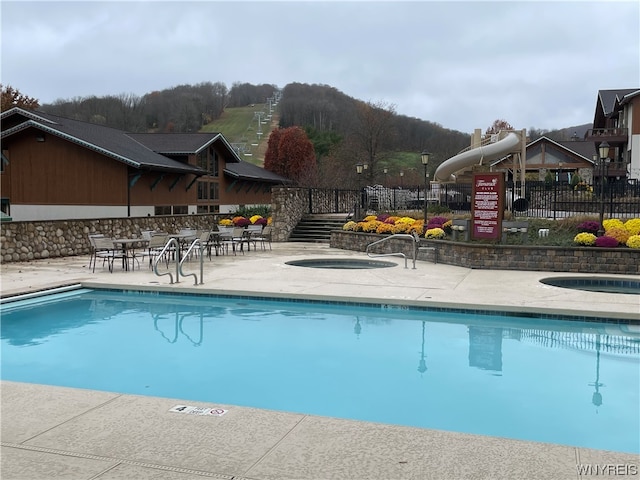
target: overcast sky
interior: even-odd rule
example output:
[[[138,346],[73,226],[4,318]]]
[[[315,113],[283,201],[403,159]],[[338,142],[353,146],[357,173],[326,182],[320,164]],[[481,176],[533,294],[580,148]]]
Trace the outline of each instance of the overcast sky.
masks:
[[[393,105],[397,113],[438,123],[444,127],[470,133],[475,128],[485,129],[497,119],[504,119],[516,128],[556,129],[592,122],[598,89],[640,88],[640,2],[572,2],[354,1],[288,1],[110,2],[1,1],[1,81],[44,103],[79,97],[145,93],[184,84],[207,82],[269,84],[281,87],[293,82],[329,85],[356,99]]]

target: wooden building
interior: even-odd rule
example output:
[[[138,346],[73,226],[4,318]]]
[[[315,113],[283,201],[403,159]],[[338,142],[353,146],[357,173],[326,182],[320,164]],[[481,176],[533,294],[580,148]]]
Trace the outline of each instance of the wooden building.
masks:
[[[103,126],[14,107],[0,115],[2,128],[1,139],[2,146],[1,183],[2,211],[15,221],[138,216],[222,212],[234,212],[239,206],[271,204],[271,186],[288,183],[287,179],[242,160],[221,133],[167,134],[134,134]]]

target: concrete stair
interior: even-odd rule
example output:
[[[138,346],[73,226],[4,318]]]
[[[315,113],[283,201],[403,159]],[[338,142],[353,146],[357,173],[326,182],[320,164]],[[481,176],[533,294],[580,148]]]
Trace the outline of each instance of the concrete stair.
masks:
[[[329,243],[332,230],[341,230],[346,222],[347,213],[341,214],[313,214],[305,215],[296,226],[289,237],[289,241],[296,242]]]

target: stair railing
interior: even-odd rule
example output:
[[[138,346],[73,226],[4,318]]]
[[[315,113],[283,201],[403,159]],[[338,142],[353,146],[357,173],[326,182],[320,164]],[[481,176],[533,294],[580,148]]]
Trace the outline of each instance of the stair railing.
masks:
[[[412,251],[413,269],[416,269],[416,261],[419,242],[420,240],[417,234],[393,234],[382,239],[368,244],[365,251],[369,257],[373,258],[377,257],[394,256],[399,256],[405,259],[405,270],[407,267],[407,257],[404,253],[400,252],[381,254],[374,254],[369,252],[370,248],[374,246],[385,242],[392,239],[398,239],[402,238],[406,239],[411,240],[412,244]]]

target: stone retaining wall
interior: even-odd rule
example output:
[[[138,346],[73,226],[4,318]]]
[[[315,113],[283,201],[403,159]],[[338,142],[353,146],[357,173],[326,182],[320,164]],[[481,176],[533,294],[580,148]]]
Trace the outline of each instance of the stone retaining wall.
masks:
[[[273,225],[272,241],[277,242],[284,242],[288,241],[290,234],[303,216],[309,211],[309,202],[308,195],[309,189],[305,188],[274,187],[272,190],[272,203],[271,205]]]
[[[575,273],[620,274],[640,275],[640,250],[625,248],[610,248],[582,247],[578,248],[560,247],[498,245],[472,244],[448,241],[422,239],[420,247],[435,247],[435,250],[418,251],[417,259],[427,261],[433,261],[437,258],[438,263],[481,269],[545,271]],[[382,235],[357,232],[332,231],[330,247],[365,252],[367,245],[381,239]],[[400,252],[412,259],[412,241],[397,239],[382,243],[372,250],[377,253],[393,253]]]
[[[131,217],[125,218],[43,221],[6,222],[1,224],[0,245],[0,259],[4,262],[11,262],[89,254],[90,250],[88,235],[98,233],[113,237],[124,238],[140,238],[142,230],[151,230],[175,232],[183,228],[210,229],[217,221],[217,217],[211,214],[201,215],[188,215],[141,217]]]

